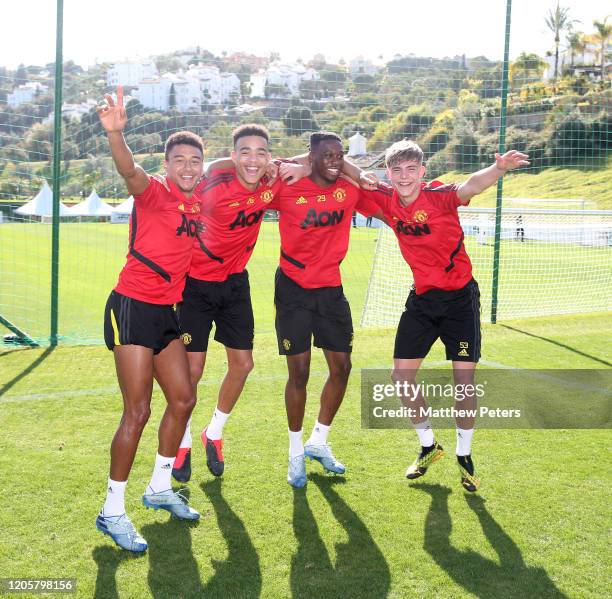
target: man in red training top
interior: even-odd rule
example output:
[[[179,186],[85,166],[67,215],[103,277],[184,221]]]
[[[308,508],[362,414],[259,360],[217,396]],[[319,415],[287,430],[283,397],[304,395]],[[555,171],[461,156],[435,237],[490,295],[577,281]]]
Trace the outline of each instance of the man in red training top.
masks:
[[[348,249],[352,212],[357,210],[367,215],[380,213],[378,207],[364,198],[365,193],[340,176],[343,166],[344,151],[341,138],[334,133],[318,132],[311,135],[309,159],[312,167],[311,175],[280,189],[278,197],[279,223],[281,241],[280,266],[277,271],[275,288],[276,324],[279,353],[286,356],[288,369],[285,397],[290,439],[288,481],[294,488],[306,485],[305,455],[320,462],[327,471],[344,474],[345,468],[334,456],[327,442],[330,426],[344,396],[351,368],[350,353],[352,349],[353,331],[350,308],[341,284],[340,265]],[[322,348],[328,365],[329,374],[321,395],[319,415],[310,437],[305,446],[302,441],[302,430],[311,358],[311,343],[314,336],[314,346]]]
[[[452,361],[455,385],[474,385],[474,374],[481,350],[480,315],[480,294],[464,244],[464,236],[456,208],[469,204],[471,198],[493,185],[508,171],[529,164],[527,155],[511,150],[502,155],[496,154],[492,165],[473,174],[462,184],[443,184],[437,181],[428,184],[422,181],[425,171],[422,149],[411,141],[399,141],[386,151],[386,167],[391,186],[380,184],[377,190],[367,195],[381,207],[385,219],[396,235],[402,255],[412,270],[414,281],[398,326],[395,341],[393,379],[415,384],[417,371],[436,339],[440,338],[445,346],[447,359]],[[408,469],[406,475],[410,480],[424,475],[428,467],[444,455],[443,448],[435,441],[431,423],[424,413],[427,404],[420,393],[410,398],[410,407],[415,408],[417,414],[412,420],[422,447],[415,461]],[[456,417],[456,452],[463,488],[474,493],[480,487],[471,456],[471,446],[475,417]],[[458,410],[475,410],[476,404],[474,393],[466,393],[465,399],[454,404]],[[359,176],[358,170],[350,176]]]
[[[255,124],[247,124],[237,128],[233,133],[232,169],[217,170],[198,188],[202,194],[202,216],[203,231],[196,241],[182,302],[178,311],[190,368],[191,380],[195,393],[205,367],[209,335],[214,321],[216,326],[215,340],[223,344],[226,350],[228,369],[220,387],[217,404],[209,424],[201,433],[210,472],[217,477],[223,474],[225,465],[222,451],[224,426],[241,393],[253,363],[254,320],[248,274],[245,268],[254,250],[266,209],[275,209],[273,200],[281,184],[279,179],[270,187],[266,174],[271,157],[269,147],[269,134],[266,128]],[[178,481],[187,482],[191,475],[191,432],[188,424],[174,466],[173,475]]]
[[[123,398],[123,414],[111,446],[111,460],[106,501],[96,521],[96,527],[126,550],[137,553],[145,552],[148,544],[138,533],[126,514],[124,497],[128,478],[142,432],[149,418],[153,379],[157,380],[168,401],[159,429],[159,443],[153,474],[142,498],[144,506],[166,510],[181,519],[196,520],[200,514],[188,506],[184,498],[171,489],[171,470],[183,432],[195,403],[195,397],[189,379],[189,366],[185,349],[180,337],[179,323],[173,307],[181,298],[191,258],[194,237],[201,231],[199,194],[193,192],[203,173],[203,144],[199,137],[189,132],[178,132],[168,138],[165,148],[165,182],[152,178],[136,164],[123,136],[127,120],[121,86],[115,102],[110,95],[105,96],[106,106],[99,110],[100,121],[107,133],[112,156],[118,172],[125,180],[128,192],[134,196],[134,208],[130,219],[129,252],[115,289],[111,292],[105,309],[104,336],[107,347],[113,351],[118,379]]]

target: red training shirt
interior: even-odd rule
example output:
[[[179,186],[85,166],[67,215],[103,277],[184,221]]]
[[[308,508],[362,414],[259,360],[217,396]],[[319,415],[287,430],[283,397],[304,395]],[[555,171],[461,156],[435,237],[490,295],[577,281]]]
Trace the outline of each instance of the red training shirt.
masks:
[[[123,295],[142,301],[155,304],[173,304],[181,300],[187,272],[190,264],[194,238],[201,228],[200,217],[200,196],[195,191],[191,198],[187,198],[169,178],[164,179],[171,190],[167,191],[163,184],[152,177],[149,185],[142,194],[134,196],[134,205],[130,220],[129,249],[126,262],[119,276],[115,291]]]
[[[281,244],[280,266],[283,272],[296,283],[305,288],[316,288],[342,285],[339,267],[348,250],[352,214],[354,210],[366,215],[371,215],[380,211],[377,204],[365,198],[364,192],[340,177],[332,186],[324,188],[317,185],[310,178],[306,177],[290,186],[285,185],[280,189],[278,198],[279,224]]]
[[[265,176],[254,192],[244,187],[237,177],[234,169],[215,171],[198,189],[202,195],[202,207],[201,218],[204,228],[200,236],[196,239],[189,272],[189,277],[206,281],[224,281],[232,274],[241,272],[245,269],[255,246],[266,209],[276,209],[274,198],[281,184],[279,179],[270,187]]]
[[[462,288],[472,279],[472,267],[464,245],[464,236],[459,219],[457,209],[462,204],[457,195],[458,184],[445,185],[438,181],[434,181],[428,184],[422,181],[420,195],[407,207],[402,206],[397,192],[388,184],[380,184],[378,191],[366,192],[367,196],[379,205],[386,219],[397,237],[401,253],[412,270],[416,292],[420,295],[432,289],[455,290]]]

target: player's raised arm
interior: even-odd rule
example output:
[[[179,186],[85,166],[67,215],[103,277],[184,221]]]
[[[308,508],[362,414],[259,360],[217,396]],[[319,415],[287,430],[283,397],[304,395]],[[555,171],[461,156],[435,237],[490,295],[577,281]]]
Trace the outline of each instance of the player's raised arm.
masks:
[[[378,178],[374,173],[365,171],[349,161],[345,158],[343,162],[342,173],[347,177],[354,181],[363,189],[371,191],[376,190],[379,182]]]
[[[510,150],[502,155],[495,153],[495,163],[471,175],[468,180],[460,185],[458,189],[457,194],[462,203],[466,204],[470,201],[472,197],[482,192],[497,182],[497,180],[510,170],[529,165],[528,155],[514,150]]]
[[[235,164],[233,160],[229,157],[223,157],[210,162],[206,168],[205,173],[205,177],[210,177],[215,170],[229,170],[235,168]]]
[[[278,168],[278,176],[288,185],[292,185],[301,179],[310,175],[312,171],[310,159],[310,154],[307,152],[288,159],[275,159],[274,162]]]
[[[106,104],[98,109],[98,113],[101,123],[107,134],[112,157],[118,172],[126,182],[128,193],[135,195],[142,194],[148,186],[150,181],[149,177],[145,171],[135,163],[132,153],[127,144],[123,135],[123,131],[127,123],[127,116],[123,101],[123,88],[118,85],[116,102],[110,94],[105,95]]]

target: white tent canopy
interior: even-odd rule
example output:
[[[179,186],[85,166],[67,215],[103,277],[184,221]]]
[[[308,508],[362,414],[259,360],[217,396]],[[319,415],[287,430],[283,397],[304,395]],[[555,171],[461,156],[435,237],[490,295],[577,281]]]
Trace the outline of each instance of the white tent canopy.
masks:
[[[112,209],[112,212],[116,214],[131,214],[133,207],[134,200],[133,196],[128,196],[130,197],[117,206]]]
[[[349,149],[348,156],[359,156],[366,155],[367,151],[366,152],[367,141],[365,137],[360,133],[356,132],[353,136],[349,138]]]
[[[94,188],[87,199],[69,209],[72,216],[110,216],[112,212],[112,208],[107,204],[101,200]]]
[[[53,195],[51,189],[46,181],[44,181],[40,191],[34,198],[19,208],[15,209],[15,213],[22,215],[26,215],[46,217],[51,217],[53,212]],[[59,217],[72,215],[70,211],[65,205],[60,202],[59,207]]]
[[[131,196],[119,205],[112,209],[111,218],[111,223],[128,223],[131,214],[133,209],[134,200],[133,196]]]

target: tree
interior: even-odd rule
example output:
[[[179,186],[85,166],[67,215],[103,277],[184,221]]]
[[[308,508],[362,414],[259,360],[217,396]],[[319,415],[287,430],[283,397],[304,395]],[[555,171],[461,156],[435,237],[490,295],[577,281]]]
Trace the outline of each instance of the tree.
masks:
[[[573,69],[576,52],[583,55],[586,48],[586,45],[583,33],[578,31],[570,30],[568,33],[567,40],[570,51],[570,65]]]
[[[264,90],[264,95],[266,99],[271,98],[284,98],[289,96],[290,92],[287,86],[283,84],[266,83]]]
[[[522,84],[534,82],[540,80],[547,64],[541,57],[534,53],[530,53],[522,52],[510,66],[510,78],[512,82]]]
[[[174,83],[172,83],[169,92],[169,109],[174,108],[176,108],[177,105],[176,100],[176,93]]]
[[[27,70],[24,64],[22,62],[18,67],[15,76],[14,82],[16,86],[27,83],[28,75]]]
[[[292,106],[287,111],[283,119],[287,135],[298,136],[306,132],[319,130],[319,126],[314,117],[311,109],[305,106]]]
[[[612,34],[612,24],[607,24],[608,17],[606,17],[603,22],[595,20],[593,24],[596,29],[596,33],[594,35],[595,41],[601,45],[599,50],[601,63],[600,62],[602,85],[605,79],[605,55],[608,42]]]
[[[558,1],[555,10],[550,9],[548,15],[545,19],[545,22],[550,31],[554,34],[555,50],[554,80],[556,81],[558,74],[559,46],[561,33],[565,30],[569,29],[575,20],[569,18],[569,8],[560,6]]]

